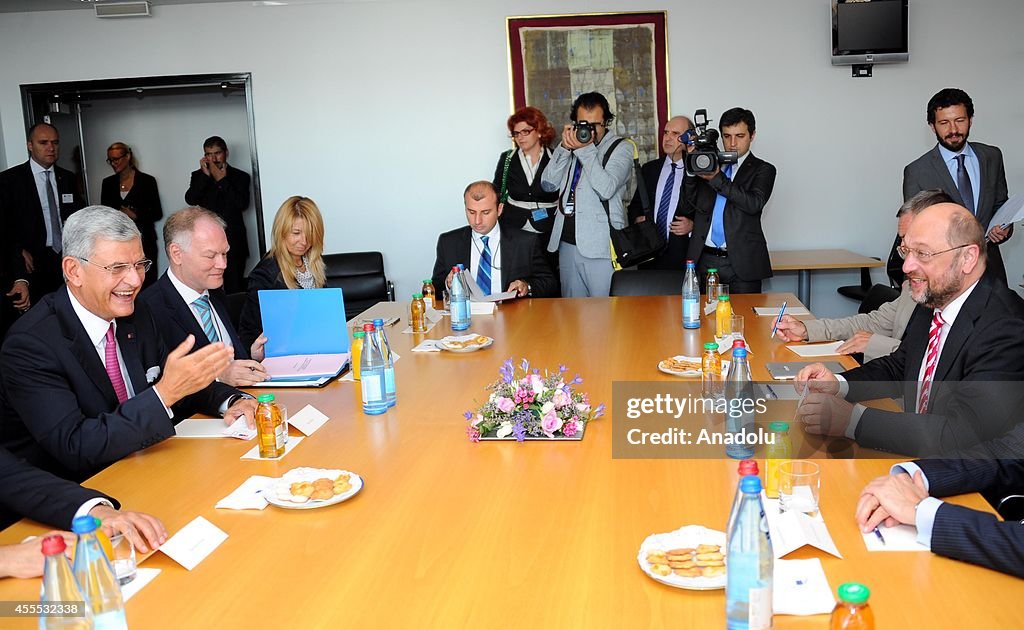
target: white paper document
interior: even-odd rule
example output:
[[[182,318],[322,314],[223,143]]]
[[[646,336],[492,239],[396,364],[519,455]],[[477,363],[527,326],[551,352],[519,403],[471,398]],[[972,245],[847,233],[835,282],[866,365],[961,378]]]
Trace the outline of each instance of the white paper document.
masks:
[[[196,417],[187,419],[175,425],[175,436],[187,438],[219,438],[228,437],[245,440],[250,440],[256,437],[256,430],[248,428],[245,417],[241,416],[231,426],[225,426],[223,418],[215,418]]]
[[[801,512],[789,511],[779,514],[779,499],[768,499],[762,490],[762,500],[769,527],[774,555],[776,559],[781,558],[795,550],[807,545],[815,547],[837,557],[843,558],[833,540],[824,521],[819,512],[813,517]]]
[[[471,315],[490,315],[494,313],[496,309],[496,302],[490,301],[471,301],[470,304]]]
[[[290,416],[289,423],[307,436],[311,435],[315,431],[323,425],[330,418],[311,405],[307,405],[298,412]]]
[[[778,317],[781,306],[777,307],[752,307],[757,316],[767,316]],[[793,317],[810,315],[809,310],[804,307],[796,306],[793,307],[787,306],[785,314],[795,316]]]
[[[200,515],[180,530],[164,543],[159,549],[163,553],[190,571],[204,559],[227,538],[228,534],[221,530]]]
[[[216,503],[214,508],[223,509],[243,510],[250,509],[263,510],[268,504],[262,494],[263,490],[273,485],[277,479],[271,477],[261,476],[251,476],[229,495]]]
[[[836,342],[810,344],[792,345],[786,345],[789,350],[802,357],[818,357],[833,356],[837,355],[836,349],[845,342],[843,341],[834,341]]]
[[[917,540],[918,533],[916,527],[909,525],[901,524],[894,527],[879,526],[879,531],[884,539],[884,544],[874,532],[862,533],[866,548],[870,551],[930,551],[930,546],[921,544]]]
[[[804,560],[775,560],[773,572],[773,613],[778,614],[805,616],[831,613],[836,603],[819,558]]]
[[[1000,208],[993,217],[987,227],[986,231],[991,230],[993,227],[1012,224],[1019,221],[1024,220],[1024,194],[1016,194],[1009,198]]]
[[[122,597],[126,602],[130,599],[157,576],[161,573],[161,569],[149,568],[142,568],[137,568],[135,578],[130,582],[121,586]]]
[[[284,453],[280,457],[274,458],[263,458],[259,456],[259,446],[258,444],[244,454],[240,459],[245,459],[269,461],[276,461],[281,459],[293,450],[304,438],[292,436],[288,438]]]

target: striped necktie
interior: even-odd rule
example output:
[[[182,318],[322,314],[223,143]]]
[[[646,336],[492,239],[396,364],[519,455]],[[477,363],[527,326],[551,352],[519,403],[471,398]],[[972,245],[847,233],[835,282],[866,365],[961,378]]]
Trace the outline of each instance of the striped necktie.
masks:
[[[955,157],[958,164],[957,169],[957,186],[964,205],[973,214],[975,210],[973,187],[971,183],[969,175],[965,165],[965,155],[961,154]]]
[[[658,208],[656,218],[656,224],[660,233],[664,235],[668,232],[667,225],[670,202],[673,194],[676,166],[675,164],[670,162],[670,171],[666,179],[665,184]]]
[[[207,337],[210,342],[217,342],[221,340],[214,322],[211,305],[208,295],[202,295],[192,303],[200,317],[202,327]]]
[[[923,414],[927,412],[933,377],[938,359],[941,334],[944,322],[940,311],[935,310],[929,333],[929,338],[925,358],[925,371],[922,379],[918,405],[918,413]]]
[[[492,267],[491,254],[488,242],[489,236],[481,236],[483,247],[480,257],[476,279],[477,284],[485,295],[491,294],[491,271]]]

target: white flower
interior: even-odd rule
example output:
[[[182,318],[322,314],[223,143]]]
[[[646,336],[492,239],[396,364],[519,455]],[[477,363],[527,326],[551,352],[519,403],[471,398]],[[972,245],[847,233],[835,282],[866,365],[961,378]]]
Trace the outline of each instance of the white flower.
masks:
[[[507,437],[512,434],[513,430],[513,423],[510,421],[503,421],[496,432],[496,437],[501,438]]]
[[[555,405],[552,401],[548,401],[542,406],[540,414],[542,417],[547,415],[555,409]]]

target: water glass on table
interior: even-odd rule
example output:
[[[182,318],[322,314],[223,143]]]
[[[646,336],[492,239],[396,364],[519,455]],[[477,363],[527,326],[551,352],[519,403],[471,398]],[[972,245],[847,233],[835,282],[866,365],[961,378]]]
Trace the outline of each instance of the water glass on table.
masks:
[[[797,511],[813,515],[819,511],[820,479],[820,468],[818,464],[812,461],[802,460],[789,460],[779,465],[779,488],[780,510],[785,511]]]
[[[110,541],[112,546],[111,566],[120,585],[122,586],[130,582],[136,577],[137,571],[136,556],[134,547],[130,539],[122,533],[111,537]]]
[[[744,332],[744,317],[734,313],[731,317],[731,333],[734,339],[745,339]]]

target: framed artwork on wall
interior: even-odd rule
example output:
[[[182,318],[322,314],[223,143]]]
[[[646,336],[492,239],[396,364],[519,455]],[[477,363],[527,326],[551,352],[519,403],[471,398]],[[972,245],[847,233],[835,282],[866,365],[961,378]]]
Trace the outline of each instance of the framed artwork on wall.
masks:
[[[557,131],[568,122],[572,102],[580,93],[599,91],[606,97],[615,116],[613,128],[618,135],[631,137],[638,144],[641,163],[659,156],[660,132],[669,117],[668,60],[665,11],[635,13],[612,13],[509,17],[506,21],[510,78],[513,111],[528,104],[541,109]]]

